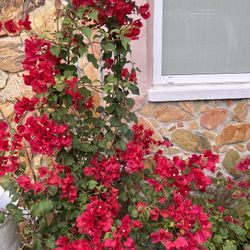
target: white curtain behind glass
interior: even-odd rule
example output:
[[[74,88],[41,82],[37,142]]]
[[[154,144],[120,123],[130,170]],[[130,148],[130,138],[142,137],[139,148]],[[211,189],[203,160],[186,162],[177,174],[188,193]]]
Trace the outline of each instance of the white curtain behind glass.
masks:
[[[250,72],[250,0],[163,0],[163,41],[162,64],[162,75],[197,74],[215,74],[246,73]]]

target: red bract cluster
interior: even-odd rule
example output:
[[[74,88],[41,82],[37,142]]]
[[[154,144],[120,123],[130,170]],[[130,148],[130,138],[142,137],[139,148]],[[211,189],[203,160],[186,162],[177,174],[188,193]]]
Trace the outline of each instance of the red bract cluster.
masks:
[[[92,249],[100,249],[100,250],[104,249],[104,246],[102,238],[104,234],[110,231],[114,220],[117,216],[120,208],[119,202],[118,204],[117,199],[118,190],[111,187],[110,192],[101,194],[101,198],[94,196],[90,197],[90,203],[86,205],[86,210],[77,218],[76,222],[76,226],[80,234],[84,234],[89,236],[91,240],[89,242],[88,246]],[[68,245],[65,249],[71,249]],[[74,244],[73,242],[69,244]]]
[[[243,159],[237,164],[236,168],[241,172],[246,172],[250,170],[250,157],[247,157]]]
[[[175,229],[175,233],[177,232],[175,240],[172,234],[166,233],[164,239],[159,238],[159,235],[156,236],[153,232],[153,239],[155,244],[157,240],[162,242],[166,247],[166,249],[182,249],[193,250],[197,249],[205,243],[211,236],[211,223],[208,221],[209,217],[203,210],[201,206],[197,205],[193,205],[191,200],[185,198],[179,195],[174,195],[174,204],[169,206],[166,210],[161,210],[161,216],[164,218],[168,218],[174,222],[173,224]]]
[[[105,156],[100,162],[97,157],[93,157],[91,161],[91,166],[89,167],[85,167],[84,170],[84,174],[87,176],[93,176],[95,180],[99,181],[99,182],[108,187],[115,181],[120,179],[121,166],[119,162],[117,161],[115,157],[110,157],[108,160]]]
[[[59,196],[63,199],[67,199],[69,202],[74,203],[74,202],[77,197],[77,190],[75,185],[74,184],[74,179],[70,172],[69,168],[64,166],[65,165],[60,165],[54,164],[53,167],[53,171],[49,169],[46,167],[40,167],[38,171],[39,173],[39,181],[32,181],[30,177],[23,175],[17,178],[17,182],[19,186],[23,188],[25,192],[30,192],[28,191],[33,190],[35,194],[43,192],[47,192],[48,188],[51,186],[53,186],[61,190],[61,196]],[[61,178],[60,174],[65,176]]]
[[[17,24],[14,20],[11,19],[5,22],[4,23],[4,28],[10,33],[14,33],[21,32],[23,30],[27,30],[27,31],[31,30],[31,21],[29,19],[29,15],[26,15],[24,19],[20,19]],[[0,20],[0,33],[2,29],[2,23]]]
[[[93,97],[91,96],[90,98],[86,99],[86,97],[81,94],[77,84],[79,81],[80,80],[76,77],[74,77],[68,80],[65,80],[66,85],[65,89],[65,93],[71,96],[74,108],[77,110],[82,106],[87,110],[93,108],[94,104]]]
[[[9,139],[10,133],[8,131],[8,124],[6,122],[2,121],[0,121],[0,152],[3,151],[9,151]]]
[[[25,125],[19,125],[18,128],[19,133],[27,140],[30,146],[31,150],[33,154],[39,153],[43,155],[51,155],[56,149],[60,150],[64,147],[69,147],[71,144],[71,137],[68,131],[68,125],[61,125],[57,124],[54,120],[49,120],[47,115],[43,115],[45,116],[39,117],[31,116],[27,118]]]
[[[39,39],[35,37],[25,40],[25,59],[23,62],[23,68],[28,71],[28,75],[23,75],[25,84],[32,87],[32,90],[36,93],[43,93],[47,91],[49,86],[56,84],[55,79],[55,75],[60,73],[56,66],[60,59],[52,55],[50,51],[51,46],[50,42],[43,39]]]
[[[135,3],[134,1],[116,0],[108,0],[104,2],[99,1],[95,0],[72,0],[73,5],[78,8],[78,7],[82,6],[84,7],[88,6],[98,10],[99,15],[98,16],[99,22],[103,23],[107,22],[107,18],[115,19],[118,24],[122,26],[123,25],[127,24],[128,20],[129,21],[127,17],[132,14],[133,14],[136,8]],[[138,10],[138,13],[143,17],[141,18],[147,19],[150,17],[149,8],[149,4],[145,4],[141,6],[140,6]]]
[[[13,155],[14,156],[9,155],[11,156],[0,156],[0,176],[4,176],[7,173],[15,172],[18,168],[19,164],[18,159],[18,157]]]
[[[107,249],[118,250],[135,250],[134,241],[130,236],[129,238],[129,234],[131,231],[133,226],[135,225],[128,215],[125,215],[121,220],[121,225],[117,226],[116,231],[112,233],[112,238],[106,239],[104,245]]]
[[[173,160],[165,157],[158,154],[155,155],[156,164],[154,172],[155,174],[160,176],[163,179],[167,180],[167,179],[172,181],[168,182],[164,182],[164,185],[174,187],[174,185],[177,189],[177,193],[184,195],[188,195],[191,189],[193,184],[195,184],[196,188],[201,191],[205,191],[207,186],[212,185],[212,179],[204,174],[203,170],[205,169],[214,171],[215,165],[218,161],[218,157],[217,157],[210,152],[205,151],[203,156],[193,155],[189,159],[188,161],[183,161],[177,156],[173,158]]]
[[[77,90],[77,82],[80,80],[76,77],[73,77],[73,78],[69,80],[65,80],[65,82],[67,85],[65,91],[67,94],[71,95],[74,107],[77,111],[79,108],[79,102],[82,101],[83,101],[83,97],[80,92],[78,88]]]
[[[79,233],[86,234],[92,237],[99,239],[102,234],[107,232],[111,229],[113,222],[113,215],[110,208],[111,205],[101,200],[96,197],[92,197],[91,199],[91,203],[86,205],[86,211],[79,216],[76,221],[76,225],[79,231]]]
[[[143,162],[144,156],[145,153],[140,145],[136,144],[132,141],[127,144],[127,148],[125,152],[121,152],[118,157],[124,163],[125,167],[125,171],[129,174],[135,173],[143,170],[145,167]]]
[[[39,101],[36,97],[32,97],[31,99],[24,97],[21,100],[17,101],[15,105],[14,104],[15,115],[14,120],[17,124],[22,118],[23,114],[27,111],[34,111],[36,105]]]
[[[131,40],[137,40],[140,33],[140,30],[143,25],[140,19],[133,20],[133,14],[137,13],[139,15],[144,19],[148,19],[150,16],[149,8],[149,4],[147,3],[139,7],[136,5],[135,1],[115,0],[108,0],[104,2],[93,0],[72,0],[73,5],[77,8],[82,7],[90,7],[98,11],[98,21],[95,22],[102,24],[100,25],[104,25],[109,22],[113,22],[115,21],[118,25],[122,27],[126,27],[124,35]]]

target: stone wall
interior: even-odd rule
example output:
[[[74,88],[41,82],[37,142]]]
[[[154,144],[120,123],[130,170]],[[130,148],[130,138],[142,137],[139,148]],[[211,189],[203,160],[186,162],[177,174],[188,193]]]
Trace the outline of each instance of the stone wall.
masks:
[[[24,46],[25,34],[13,36],[12,34],[6,34],[3,30],[0,34],[0,108],[6,117],[11,120],[14,116],[13,105],[14,101],[24,95],[28,96],[31,95],[31,89],[27,86],[24,85],[22,77],[23,73],[23,69],[21,63],[24,58]],[[59,13],[62,6],[60,0],[0,0],[0,20],[5,21],[11,18],[18,20],[28,13],[32,22],[32,30],[38,35],[45,32],[49,35],[58,29],[59,24],[55,20]],[[84,58],[78,62],[79,74],[86,73],[90,79],[94,80],[99,78],[99,72]],[[91,48],[94,52],[96,57],[98,58],[98,49],[96,45]],[[98,93],[94,93],[94,97],[97,103],[101,100]]]
[[[239,174],[234,167],[241,157],[250,155],[250,100],[217,100],[215,101],[197,101],[175,102],[153,103],[148,103],[138,112],[140,121],[144,123],[147,127],[154,130],[157,138],[169,138],[172,142],[174,146],[167,152],[171,155],[175,154],[188,155],[191,153],[199,153],[206,149],[210,149],[219,154],[222,162],[221,169],[236,177]]]
[[[155,131],[155,137],[162,138],[166,137],[172,140],[174,147],[168,150],[170,155],[177,154],[184,154],[188,155],[193,152],[200,153],[204,148],[212,149],[219,154],[223,163],[221,166],[223,170],[227,169],[232,175],[238,175],[234,167],[240,158],[250,154],[250,100],[221,100],[217,101],[202,101],[182,102],[160,103],[147,103],[138,113],[140,122],[151,128]],[[23,84],[22,75],[23,74],[21,62],[24,57],[23,48],[24,36],[10,36],[1,31],[0,36],[0,108],[10,120],[13,116],[13,101],[25,94],[30,94],[30,89]],[[0,20],[6,20],[10,18],[19,19],[26,13],[30,15],[34,31],[39,34],[45,31],[51,33],[57,29],[58,25],[54,20],[60,11],[60,0],[0,0]],[[98,72],[88,63],[86,59],[82,59],[78,64],[80,73],[84,72],[92,79],[98,79]],[[94,46],[93,50],[98,58],[98,48]],[[100,102],[100,97],[96,94],[95,96],[96,102]],[[147,92],[143,86],[141,90],[143,95]],[[146,77],[142,77],[141,81],[145,81]],[[140,74],[147,74],[144,71]],[[135,54],[138,53],[138,48]]]

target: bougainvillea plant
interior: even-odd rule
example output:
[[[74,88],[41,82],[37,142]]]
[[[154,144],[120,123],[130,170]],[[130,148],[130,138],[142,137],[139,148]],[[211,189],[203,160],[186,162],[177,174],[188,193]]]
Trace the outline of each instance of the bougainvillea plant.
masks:
[[[135,113],[131,111],[134,104],[131,94],[139,94],[137,83],[137,68],[129,58],[131,41],[138,39],[142,25],[141,19],[149,19],[149,4],[139,6],[133,0],[72,0],[67,3],[58,19],[61,29],[53,34],[40,36],[33,33],[28,15],[16,22],[12,20],[0,24],[0,28],[9,33],[29,32],[29,38],[25,39],[24,83],[32,88],[33,96],[23,97],[15,103],[15,118],[9,122],[1,111],[3,118],[0,122],[0,175],[4,180],[1,185],[11,193],[12,201],[0,215],[1,222],[9,215],[19,226],[19,230],[22,240],[22,249],[91,250],[176,249],[246,249],[250,226],[249,197],[249,158],[245,159],[237,166],[244,176],[237,180],[227,179],[215,171],[219,158],[207,150],[200,155],[194,154],[184,160],[181,156],[167,157],[165,152],[171,145],[171,141],[156,141],[153,137],[153,132],[136,123],[137,119]],[[100,72],[100,79],[90,79],[88,75],[79,68],[80,58],[84,58]],[[102,98],[101,105],[94,99],[98,92]]]

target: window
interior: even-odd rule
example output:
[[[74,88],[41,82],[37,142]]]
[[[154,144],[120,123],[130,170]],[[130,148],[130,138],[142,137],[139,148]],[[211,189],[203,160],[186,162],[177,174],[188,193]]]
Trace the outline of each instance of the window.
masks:
[[[250,98],[250,0],[154,0],[154,7],[153,68],[153,81],[154,87],[149,90],[149,100],[154,101],[188,100],[203,99]]]

